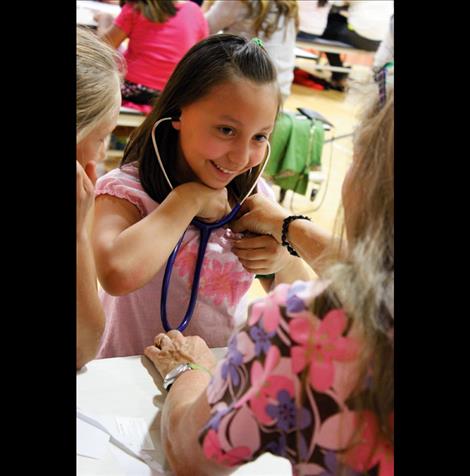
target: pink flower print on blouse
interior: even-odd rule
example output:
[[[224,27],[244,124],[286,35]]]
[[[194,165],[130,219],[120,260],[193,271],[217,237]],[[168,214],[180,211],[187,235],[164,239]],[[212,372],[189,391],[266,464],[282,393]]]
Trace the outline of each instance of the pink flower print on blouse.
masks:
[[[239,408],[248,402],[255,417],[261,424],[270,425],[274,423],[273,417],[267,413],[268,405],[277,402],[278,393],[285,390],[290,396],[294,396],[294,382],[290,379],[284,376],[273,374],[274,370],[279,363],[281,355],[279,350],[276,346],[271,346],[266,355],[264,368],[260,361],[254,361],[251,367],[250,380],[252,387],[247,391],[245,395],[235,403],[234,407]]]
[[[198,250],[198,246],[196,242],[192,241],[185,245],[183,244],[179,251],[174,264],[178,274],[180,277],[184,277],[188,279],[193,277],[195,268]]]
[[[289,323],[290,335],[293,340],[302,345],[298,346],[292,346],[291,351],[293,372],[299,373],[309,364],[309,381],[312,387],[318,391],[323,392],[330,388],[333,384],[335,371],[333,361],[352,361],[357,354],[358,344],[350,337],[341,337],[348,321],[343,310],[336,309],[329,312],[322,321],[318,319],[296,318]]]
[[[253,303],[249,313],[248,324],[251,326],[257,323],[262,317],[262,324],[265,331],[270,334],[277,329],[281,318],[280,310],[280,306],[284,304],[288,291],[289,285],[285,284],[281,284],[271,291],[267,297]]]
[[[364,411],[361,415],[356,411],[354,415],[356,422],[355,427],[360,418],[364,420],[358,437],[359,443],[351,448],[344,457],[344,462],[352,468],[360,472],[367,471],[379,464],[378,476],[394,476],[394,455],[393,448],[389,443],[379,436],[379,425],[376,415],[369,411]]]
[[[243,270],[240,270],[238,261],[229,261],[224,263],[215,259],[205,261],[201,277],[200,288],[201,293],[211,298],[215,305],[220,306],[226,298],[229,307],[237,304],[248,290],[251,284],[252,279],[250,275]]]
[[[250,448],[243,446],[232,448],[230,451],[224,452],[221,447],[217,433],[212,429],[207,432],[203,442],[203,451],[205,456],[209,459],[213,460],[222,465],[229,466],[234,466],[242,463],[250,459],[251,453]]]

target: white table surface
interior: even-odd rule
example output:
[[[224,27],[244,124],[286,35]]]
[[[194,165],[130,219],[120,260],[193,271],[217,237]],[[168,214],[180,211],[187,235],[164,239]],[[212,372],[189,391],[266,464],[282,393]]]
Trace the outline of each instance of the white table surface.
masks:
[[[156,450],[147,452],[155,460],[166,468],[164,455],[161,449],[160,427],[160,410],[163,404],[165,396],[162,386],[162,379],[150,361],[144,355],[127,357],[95,360],[89,363],[77,373],[77,406],[83,411],[92,413],[96,415],[111,415],[124,417],[143,418],[149,429],[149,433]],[[110,444],[104,456],[100,460],[77,455],[77,476],[128,476],[113,454]],[[269,454],[265,454],[254,462],[243,466],[232,474],[239,476],[287,476],[292,474],[290,464],[287,460]],[[225,355],[226,348],[212,349],[218,360]]]

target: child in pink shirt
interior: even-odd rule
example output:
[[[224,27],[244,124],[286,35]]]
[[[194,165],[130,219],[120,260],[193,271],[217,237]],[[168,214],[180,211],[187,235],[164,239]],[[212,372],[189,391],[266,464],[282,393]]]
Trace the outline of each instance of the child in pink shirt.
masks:
[[[127,38],[129,39],[128,47],[124,54],[127,64],[127,72],[122,89],[123,105],[133,106],[129,102],[140,105],[146,105],[153,104],[154,99],[160,94],[178,62],[193,45],[208,35],[208,26],[200,7],[193,2],[161,1],[154,0],[142,1],[133,1],[127,0],[123,6],[121,12],[109,29],[104,32],[104,38],[116,48]],[[149,112],[151,108],[147,108],[143,112]]]
[[[162,281],[167,260],[180,238],[184,237],[174,265],[167,301],[168,322],[175,329],[182,320],[188,305],[199,241],[199,232],[191,223],[194,217],[207,222],[219,221],[248,193],[268,156],[268,142],[280,105],[280,98],[275,69],[266,51],[256,43],[234,35],[216,35],[197,43],[180,61],[151,113],[136,131],[126,149],[121,167],[101,177],[97,183],[93,242],[98,276],[103,289],[101,296],[106,316],[106,326],[98,356],[102,358],[141,354],[146,346],[152,344],[154,336],[163,330],[160,312]],[[217,229],[211,234],[202,267],[198,298],[190,324],[184,332],[203,337],[211,347],[225,346],[231,333],[246,316],[244,297],[256,275],[275,275],[274,281],[288,281],[298,274],[308,279],[308,270],[299,258],[292,256],[269,235],[241,237],[226,227]],[[269,194],[266,184],[259,182],[258,192]],[[273,278],[260,277],[267,290]]]

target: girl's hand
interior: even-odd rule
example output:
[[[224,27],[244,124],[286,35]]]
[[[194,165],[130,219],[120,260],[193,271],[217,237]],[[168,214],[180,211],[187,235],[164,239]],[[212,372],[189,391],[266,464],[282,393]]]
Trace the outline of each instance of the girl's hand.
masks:
[[[185,337],[177,330],[172,330],[167,333],[161,333],[156,336],[154,340],[154,345],[144,348],[144,354],[150,359],[157,369],[162,377],[164,377],[179,364],[192,362],[202,366],[212,372],[216,363],[215,357],[203,339],[198,336],[191,336]]]
[[[278,243],[272,236],[266,235],[261,235],[253,237],[243,238],[239,240],[235,240],[232,249],[233,253],[238,257],[241,263],[247,271],[256,274],[263,274],[265,275],[279,272],[292,260],[287,250]]]
[[[279,244],[283,241],[281,239],[283,220],[291,214],[277,203],[258,193],[247,198],[243,204],[240,212],[242,216],[230,224],[231,229],[235,232],[243,232],[247,231],[262,235],[271,235]]]
[[[196,214],[196,217],[201,220],[209,223],[217,221],[223,218],[231,211],[226,188],[220,189],[213,189],[199,183],[192,182],[184,185],[191,187],[191,199],[196,201],[198,204],[198,210]]]
[[[92,207],[94,200],[94,187],[92,182],[85,172],[83,168],[77,160],[76,165],[77,211],[77,234],[79,234],[86,230],[86,219],[88,214]]]

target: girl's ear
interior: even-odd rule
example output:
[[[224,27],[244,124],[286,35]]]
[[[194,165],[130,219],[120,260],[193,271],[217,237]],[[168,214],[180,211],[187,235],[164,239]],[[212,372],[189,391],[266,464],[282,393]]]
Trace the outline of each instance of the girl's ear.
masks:
[[[178,119],[174,119],[176,120],[172,120],[171,124],[174,129],[179,131],[181,126],[180,120]]]

